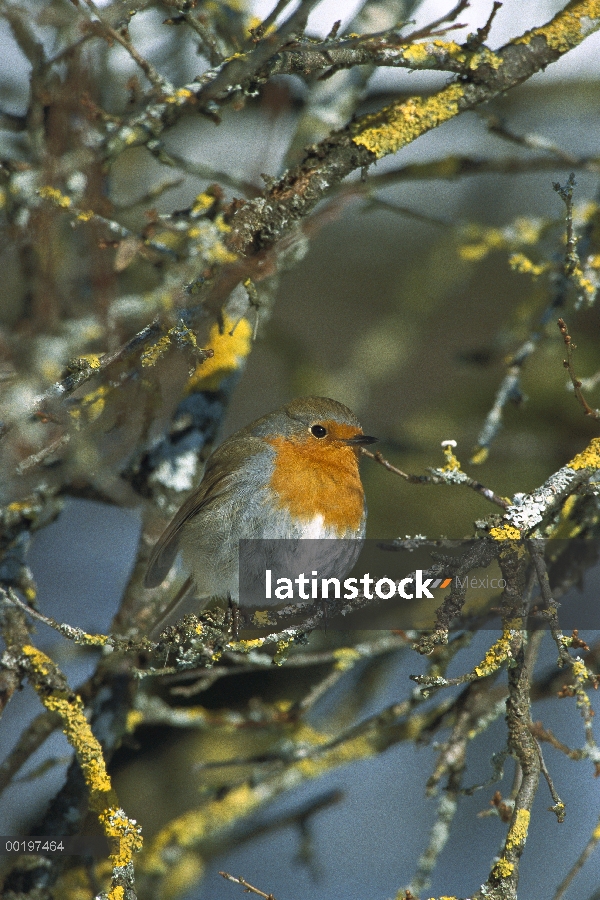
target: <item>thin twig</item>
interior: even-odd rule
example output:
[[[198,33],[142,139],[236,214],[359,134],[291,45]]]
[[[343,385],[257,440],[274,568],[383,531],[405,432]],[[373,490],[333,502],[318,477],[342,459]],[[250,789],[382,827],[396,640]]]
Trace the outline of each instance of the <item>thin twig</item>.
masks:
[[[230,666],[220,665],[211,669],[202,670],[200,677],[197,669],[179,672],[173,679],[166,678],[165,683],[180,683],[194,678],[193,685],[170,688],[170,693],[176,696],[190,697],[205,690],[218,680],[224,677],[235,676],[272,668],[273,662],[271,655],[253,653],[251,662],[237,653],[224,652],[221,661],[230,661]],[[353,646],[361,659],[367,659],[390,653],[396,650],[407,648],[411,640],[403,633],[383,633],[381,637],[369,642],[362,642]],[[336,650],[331,650],[300,653],[296,652],[287,659],[285,667],[298,668],[324,665],[339,662],[339,656]]]
[[[570,759],[578,761],[586,757],[586,752],[581,749],[573,749],[559,740],[550,729],[546,729],[540,721],[532,723],[531,730],[535,738],[539,741],[545,741],[561,752]]]
[[[276,20],[283,10],[290,4],[291,0],[278,0],[278,1],[272,10],[258,27],[253,30],[255,37],[260,39],[276,21]]]
[[[470,35],[466,43],[467,48],[470,50],[475,50],[480,48],[488,38],[495,17],[497,13],[502,6],[502,2],[495,0],[492,9],[484,26],[477,29],[476,33],[474,35]]]
[[[544,776],[554,803],[552,810],[556,815],[558,823],[561,824],[564,822],[565,814],[565,805],[559,796],[554,786],[552,779],[546,766],[541,747],[538,740],[534,736],[534,740],[538,751],[540,766],[541,771]]]
[[[487,127],[490,132],[510,142],[526,148],[537,151],[541,150],[550,153],[559,160],[569,166],[580,166],[579,159],[572,154],[565,151],[556,144],[543,136],[532,133],[518,134],[510,129],[506,122],[497,115],[482,112],[481,116],[487,120]]]
[[[193,176],[208,181],[215,181],[251,197],[257,197],[261,192],[258,186],[242,178],[238,178],[225,171],[216,169],[203,163],[187,159],[171,149],[167,150],[161,141],[152,141],[148,147],[149,150],[161,164],[180,169]]]
[[[454,23],[459,15],[468,8],[470,4],[470,0],[459,0],[459,2],[446,14],[435,20],[420,30],[413,32],[403,37],[403,41],[410,42],[423,38],[432,36],[441,33],[437,30],[446,23]],[[457,29],[465,27],[464,25],[456,24],[452,28]]]
[[[552,900],[561,900],[565,895],[568,888],[575,877],[583,867],[595,849],[600,839],[600,823],[598,823],[586,845],[580,855],[567,874],[557,889]]]
[[[505,406],[510,401],[521,403],[523,398],[521,387],[521,374],[526,362],[533,354],[546,335],[546,327],[558,310],[564,306],[567,298],[569,281],[566,272],[561,271],[555,274],[555,288],[552,297],[536,323],[531,328],[530,332],[510,360],[506,373],[496,393],[492,407],[487,416],[480,432],[471,462],[476,464],[485,461],[491,444],[500,430]]]
[[[548,155],[525,158],[511,156],[495,158],[460,155],[450,155],[428,162],[419,162],[411,163],[379,173],[371,171],[364,182],[356,181],[345,183],[338,188],[338,192],[359,193],[385,187],[404,181],[416,181],[433,179],[450,180],[490,173],[512,176],[516,174],[556,169],[556,159]],[[597,174],[600,170],[600,159],[596,156],[580,156],[569,162],[571,166]]]
[[[375,196],[369,196],[365,201],[365,205],[361,211],[367,213],[374,209],[379,209],[406,216],[416,220],[446,228],[455,226],[449,219],[444,219],[426,214],[402,205],[395,204]]]
[[[16,466],[15,470],[18,475],[22,475],[29,470],[40,464],[48,457],[70,442],[71,434],[65,433],[39,451],[31,455],[23,460]]]
[[[571,172],[565,185],[561,186],[558,182],[553,183],[553,188],[559,195],[565,204],[566,210],[566,237],[565,260],[565,273],[568,277],[572,275],[579,263],[579,259],[576,250],[576,243],[574,235],[573,222],[573,190],[576,185],[575,176],[573,172]]]
[[[169,94],[173,94],[173,87],[168,80],[159,73],[150,62],[139,53],[128,36],[112,27],[105,19],[93,0],[83,0],[95,18],[92,22],[96,22],[100,27],[103,37],[110,43],[114,40],[123,47],[144,73],[154,88]]]
[[[22,732],[16,744],[0,765],[0,794],[8,787],[16,774],[33,754],[41,747],[46,740],[60,725],[60,719],[58,715],[46,711],[40,714],[31,721]]]
[[[59,633],[64,637],[84,646],[101,647],[107,646],[128,651],[143,651],[147,652],[155,649],[158,645],[144,638],[136,642],[107,635],[94,635],[86,633],[83,629],[64,623],[59,623],[53,618],[43,614],[24,603],[10,587],[7,591],[0,587],[0,596],[7,602],[17,607],[34,619],[46,625]]]
[[[575,395],[584,410],[584,414],[592,417],[596,419],[600,419],[600,410],[591,408],[587,402],[581,389],[583,384],[576,376],[573,365],[573,351],[577,348],[573,343],[566,324],[561,317],[558,321],[558,326],[563,338],[566,347],[567,357],[563,362],[563,366],[567,369],[572,383]]]
[[[178,18],[180,17],[200,38],[202,43],[202,49],[206,48],[208,58],[211,66],[217,66],[221,64],[225,58],[225,54],[218,44],[218,40],[216,36],[202,20],[201,16],[195,16],[187,9],[183,8],[180,12]]]
[[[374,460],[387,470],[403,478],[411,484],[427,484],[431,485],[461,483],[474,490],[486,499],[506,510],[510,507],[510,501],[501,497],[478,481],[460,471],[460,481],[438,474],[427,475],[418,475],[408,474],[394,466],[384,458],[380,451],[372,452],[361,447],[362,454]]]
[[[162,326],[157,318],[152,323],[146,326],[113,353],[98,356],[97,365],[93,366],[84,360],[87,364],[71,373],[62,380],[54,383],[45,391],[34,399],[30,406],[20,410],[22,416],[31,415],[43,408],[44,404],[56,399],[68,396],[89,380],[103,373],[111,366],[124,360],[136,350],[141,348],[161,333]],[[5,425],[1,435],[7,434],[9,426]]]
[[[533,540],[528,542],[528,548],[532,558],[545,607],[545,613],[548,618],[551,634],[559,652],[559,660],[560,664],[572,665],[572,660],[565,644],[564,636],[560,628],[558,617],[558,607],[552,593],[546,564],[541,547],[542,542]]]
[[[275,900],[274,896],[270,893],[266,893],[252,885],[244,879],[240,877],[236,877],[224,871],[219,871],[219,874],[227,880],[240,885],[244,887],[246,893],[254,893],[264,898],[264,900]]]

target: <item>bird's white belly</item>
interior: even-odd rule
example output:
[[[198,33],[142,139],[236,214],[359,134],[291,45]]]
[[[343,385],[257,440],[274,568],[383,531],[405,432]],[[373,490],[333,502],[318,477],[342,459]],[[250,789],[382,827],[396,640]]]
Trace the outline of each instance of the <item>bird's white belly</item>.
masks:
[[[315,515],[313,519],[307,523],[301,525],[300,528],[301,533],[300,536],[303,539],[315,539],[313,540],[329,539],[336,536],[331,528],[326,527],[324,523],[324,516],[320,513]]]

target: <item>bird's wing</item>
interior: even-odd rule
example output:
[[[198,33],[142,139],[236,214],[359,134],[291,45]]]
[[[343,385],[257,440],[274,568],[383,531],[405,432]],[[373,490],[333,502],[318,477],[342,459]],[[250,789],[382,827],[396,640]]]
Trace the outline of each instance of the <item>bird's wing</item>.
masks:
[[[244,462],[253,456],[259,448],[265,448],[261,439],[246,435],[240,436],[235,435],[223,443],[210,457],[203,477],[197,489],[188,497],[160,537],[151,554],[144,582],[145,588],[153,588],[162,583],[172,566],[179,549],[179,539],[183,526],[202,511],[219,500],[230,490],[234,489]]]

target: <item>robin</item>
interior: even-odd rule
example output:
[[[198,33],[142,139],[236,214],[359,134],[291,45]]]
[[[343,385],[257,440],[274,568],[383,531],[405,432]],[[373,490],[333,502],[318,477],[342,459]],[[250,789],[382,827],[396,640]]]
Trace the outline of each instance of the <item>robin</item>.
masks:
[[[238,603],[239,540],[244,539],[274,540],[279,539],[353,539],[328,543],[328,562],[321,575],[341,569],[349,572],[361,547],[356,541],[364,538],[367,512],[358,463],[361,447],[377,440],[364,434],[356,416],[343,404],[329,398],[309,397],[298,399],[250,424],[225,440],[208,459],[203,477],[198,487],[184,503],[154,547],[145,578],[146,588],[157,587],[166,577],[180,550],[184,565],[196,590],[196,608],[203,608],[211,597],[229,598]],[[189,593],[181,591],[163,618]]]

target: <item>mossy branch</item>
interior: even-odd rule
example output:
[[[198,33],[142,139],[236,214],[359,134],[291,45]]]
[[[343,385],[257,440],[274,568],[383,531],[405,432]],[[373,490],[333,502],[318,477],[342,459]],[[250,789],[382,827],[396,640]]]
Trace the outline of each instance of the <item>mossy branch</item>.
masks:
[[[32,645],[28,644],[22,648],[22,666],[47,711],[60,718],[62,730],[73,748],[89,791],[89,805],[96,815],[109,842],[112,867],[112,882],[107,900],[122,900],[125,895],[132,897],[134,881],[133,856],[142,846],[141,829],[133,819],[129,819],[121,808],[106,768],[101,745],[94,735],[85,715],[83,704],[80,697],[70,689],[62,672],[48,656]]]

